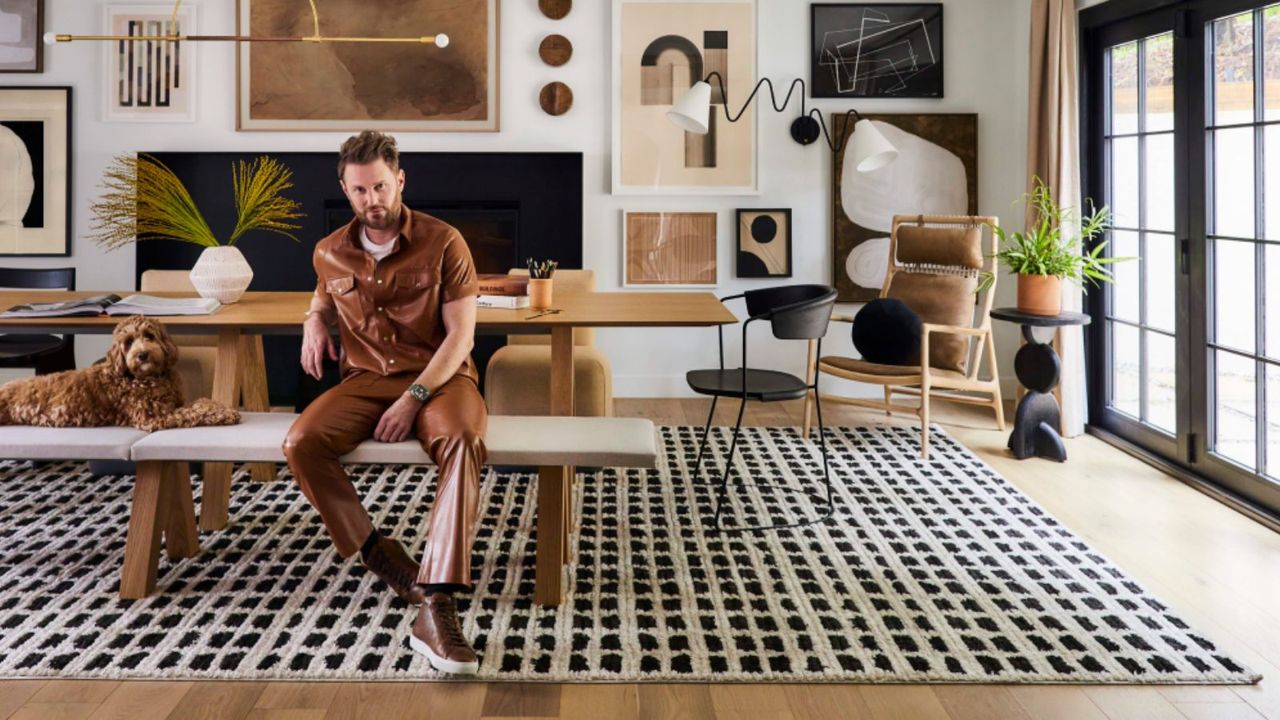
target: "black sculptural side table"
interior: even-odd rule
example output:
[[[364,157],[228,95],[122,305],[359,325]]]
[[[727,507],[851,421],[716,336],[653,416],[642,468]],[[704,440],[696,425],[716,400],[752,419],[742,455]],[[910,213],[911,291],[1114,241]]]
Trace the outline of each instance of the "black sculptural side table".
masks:
[[[1062,462],[1066,460],[1066,450],[1061,438],[1061,417],[1059,405],[1052,391],[1059,381],[1061,366],[1060,358],[1050,343],[1037,338],[1034,329],[1090,324],[1090,316],[1081,313],[1067,312],[1052,316],[1033,315],[1010,307],[991,310],[990,317],[1020,324],[1027,343],[1015,355],[1015,372],[1019,381],[1027,390],[1017,408],[1013,431],[1007,445],[1016,458],[1023,459],[1034,455]]]

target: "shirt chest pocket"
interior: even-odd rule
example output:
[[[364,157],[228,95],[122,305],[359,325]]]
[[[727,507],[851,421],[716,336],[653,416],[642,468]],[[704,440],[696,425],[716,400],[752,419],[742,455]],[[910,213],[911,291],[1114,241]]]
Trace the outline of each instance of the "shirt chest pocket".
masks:
[[[361,301],[355,287],[355,280],[354,275],[342,275],[325,278],[325,289],[332,299],[340,316],[350,325],[359,326],[363,324],[363,315]]]
[[[394,278],[394,284],[393,288],[398,297],[406,298],[425,293],[434,289],[439,283],[438,274],[432,268],[407,268],[396,272]]]

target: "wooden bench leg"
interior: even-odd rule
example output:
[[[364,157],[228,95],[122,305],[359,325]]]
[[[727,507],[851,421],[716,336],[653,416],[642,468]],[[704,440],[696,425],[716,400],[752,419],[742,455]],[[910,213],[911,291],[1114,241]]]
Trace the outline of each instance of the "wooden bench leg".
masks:
[[[146,597],[155,587],[161,535],[168,509],[164,503],[166,467],[160,462],[140,462],[137,467],[123,568],[121,573],[120,596],[125,599],[138,599]]]
[[[241,390],[244,410],[264,413],[270,410],[263,347],[263,339],[261,335],[242,335],[240,339],[241,355]],[[250,463],[250,478],[256,482],[267,482],[276,479],[276,465],[272,463]]]
[[[166,463],[166,473],[163,487],[167,510],[167,517],[164,526],[164,536],[166,552],[170,559],[176,559],[193,557],[199,553],[199,542],[196,524],[189,466],[186,462]]]
[[[563,553],[562,562],[567,565],[571,562],[571,542],[574,520],[572,509],[573,503],[573,486],[576,476],[575,467],[567,465],[564,485],[563,498],[563,515],[564,521],[562,547]]]
[[[564,594],[564,547],[566,522],[564,497],[569,468],[562,466],[539,467],[537,521],[537,535],[535,575],[535,602],[547,606],[556,606],[562,602]]]
[[[229,519],[229,504],[232,480],[233,465],[229,463],[212,463],[208,462],[203,464],[203,480],[202,507],[199,520],[200,529],[208,531],[221,530],[227,526]]]

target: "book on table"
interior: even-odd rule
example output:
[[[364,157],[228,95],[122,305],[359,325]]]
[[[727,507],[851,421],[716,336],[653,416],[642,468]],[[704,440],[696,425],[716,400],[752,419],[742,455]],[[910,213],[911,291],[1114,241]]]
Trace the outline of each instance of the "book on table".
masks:
[[[493,274],[478,274],[477,281],[479,294],[483,296],[516,296],[527,295],[529,276]]]
[[[479,295],[477,298],[477,306],[483,308],[497,308],[516,309],[527,308],[530,304],[530,300],[528,295]]]
[[[204,298],[168,298],[138,294],[130,295],[123,298],[116,294],[99,294],[75,300],[44,303],[35,303],[16,305],[1,313],[0,317],[20,318],[85,316],[110,315],[146,315],[151,316],[206,315],[214,313],[221,305],[217,300]]]

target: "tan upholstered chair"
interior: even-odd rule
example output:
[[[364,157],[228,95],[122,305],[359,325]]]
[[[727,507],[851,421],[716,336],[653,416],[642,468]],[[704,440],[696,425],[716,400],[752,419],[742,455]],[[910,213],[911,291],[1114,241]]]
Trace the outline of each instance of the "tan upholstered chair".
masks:
[[[212,393],[217,341],[216,336],[173,335],[173,339],[179,348],[179,359],[177,370],[182,380],[184,394],[188,402],[196,398],[211,397]],[[187,270],[147,270],[142,273],[140,284],[140,292],[195,292]]]
[[[546,415],[550,407],[550,339],[548,335],[510,335],[506,346],[499,349],[490,359],[486,371],[484,392],[489,412],[496,415]],[[608,359],[594,344],[594,331],[590,328],[575,328],[574,333],[574,414],[578,416],[612,416],[611,368]],[[591,291],[595,289],[594,272],[589,270],[557,270],[554,275],[553,297],[565,293]],[[527,270],[512,270],[511,274],[527,275]]]
[[[893,219],[887,270],[881,296],[903,300],[922,320],[921,357],[928,357],[928,362],[914,365],[884,365],[853,358],[830,356],[819,358],[817,371],[848,380],[883,385],[884,402],[824,395],[823,401],[919,415],[922,424],[921,455],[927,459],[929,446],[928,426],[931,399],[939,399],[991,407],[999,429],[1004,430],[1003,410],[990,317],[995,284],[975,295],[981,271],[994,273],[997,241],[991,228],[999,222],[996,217],[945,216],[897,216]],[[919,407],[892,403],[894,393],[920,397]],[[805,401],[803,435],[809,435],[812,392]],[[832,321],[852,323],[853,317],[833,315]],[[985,380],[980,372],[984,356],[988,366]]]

